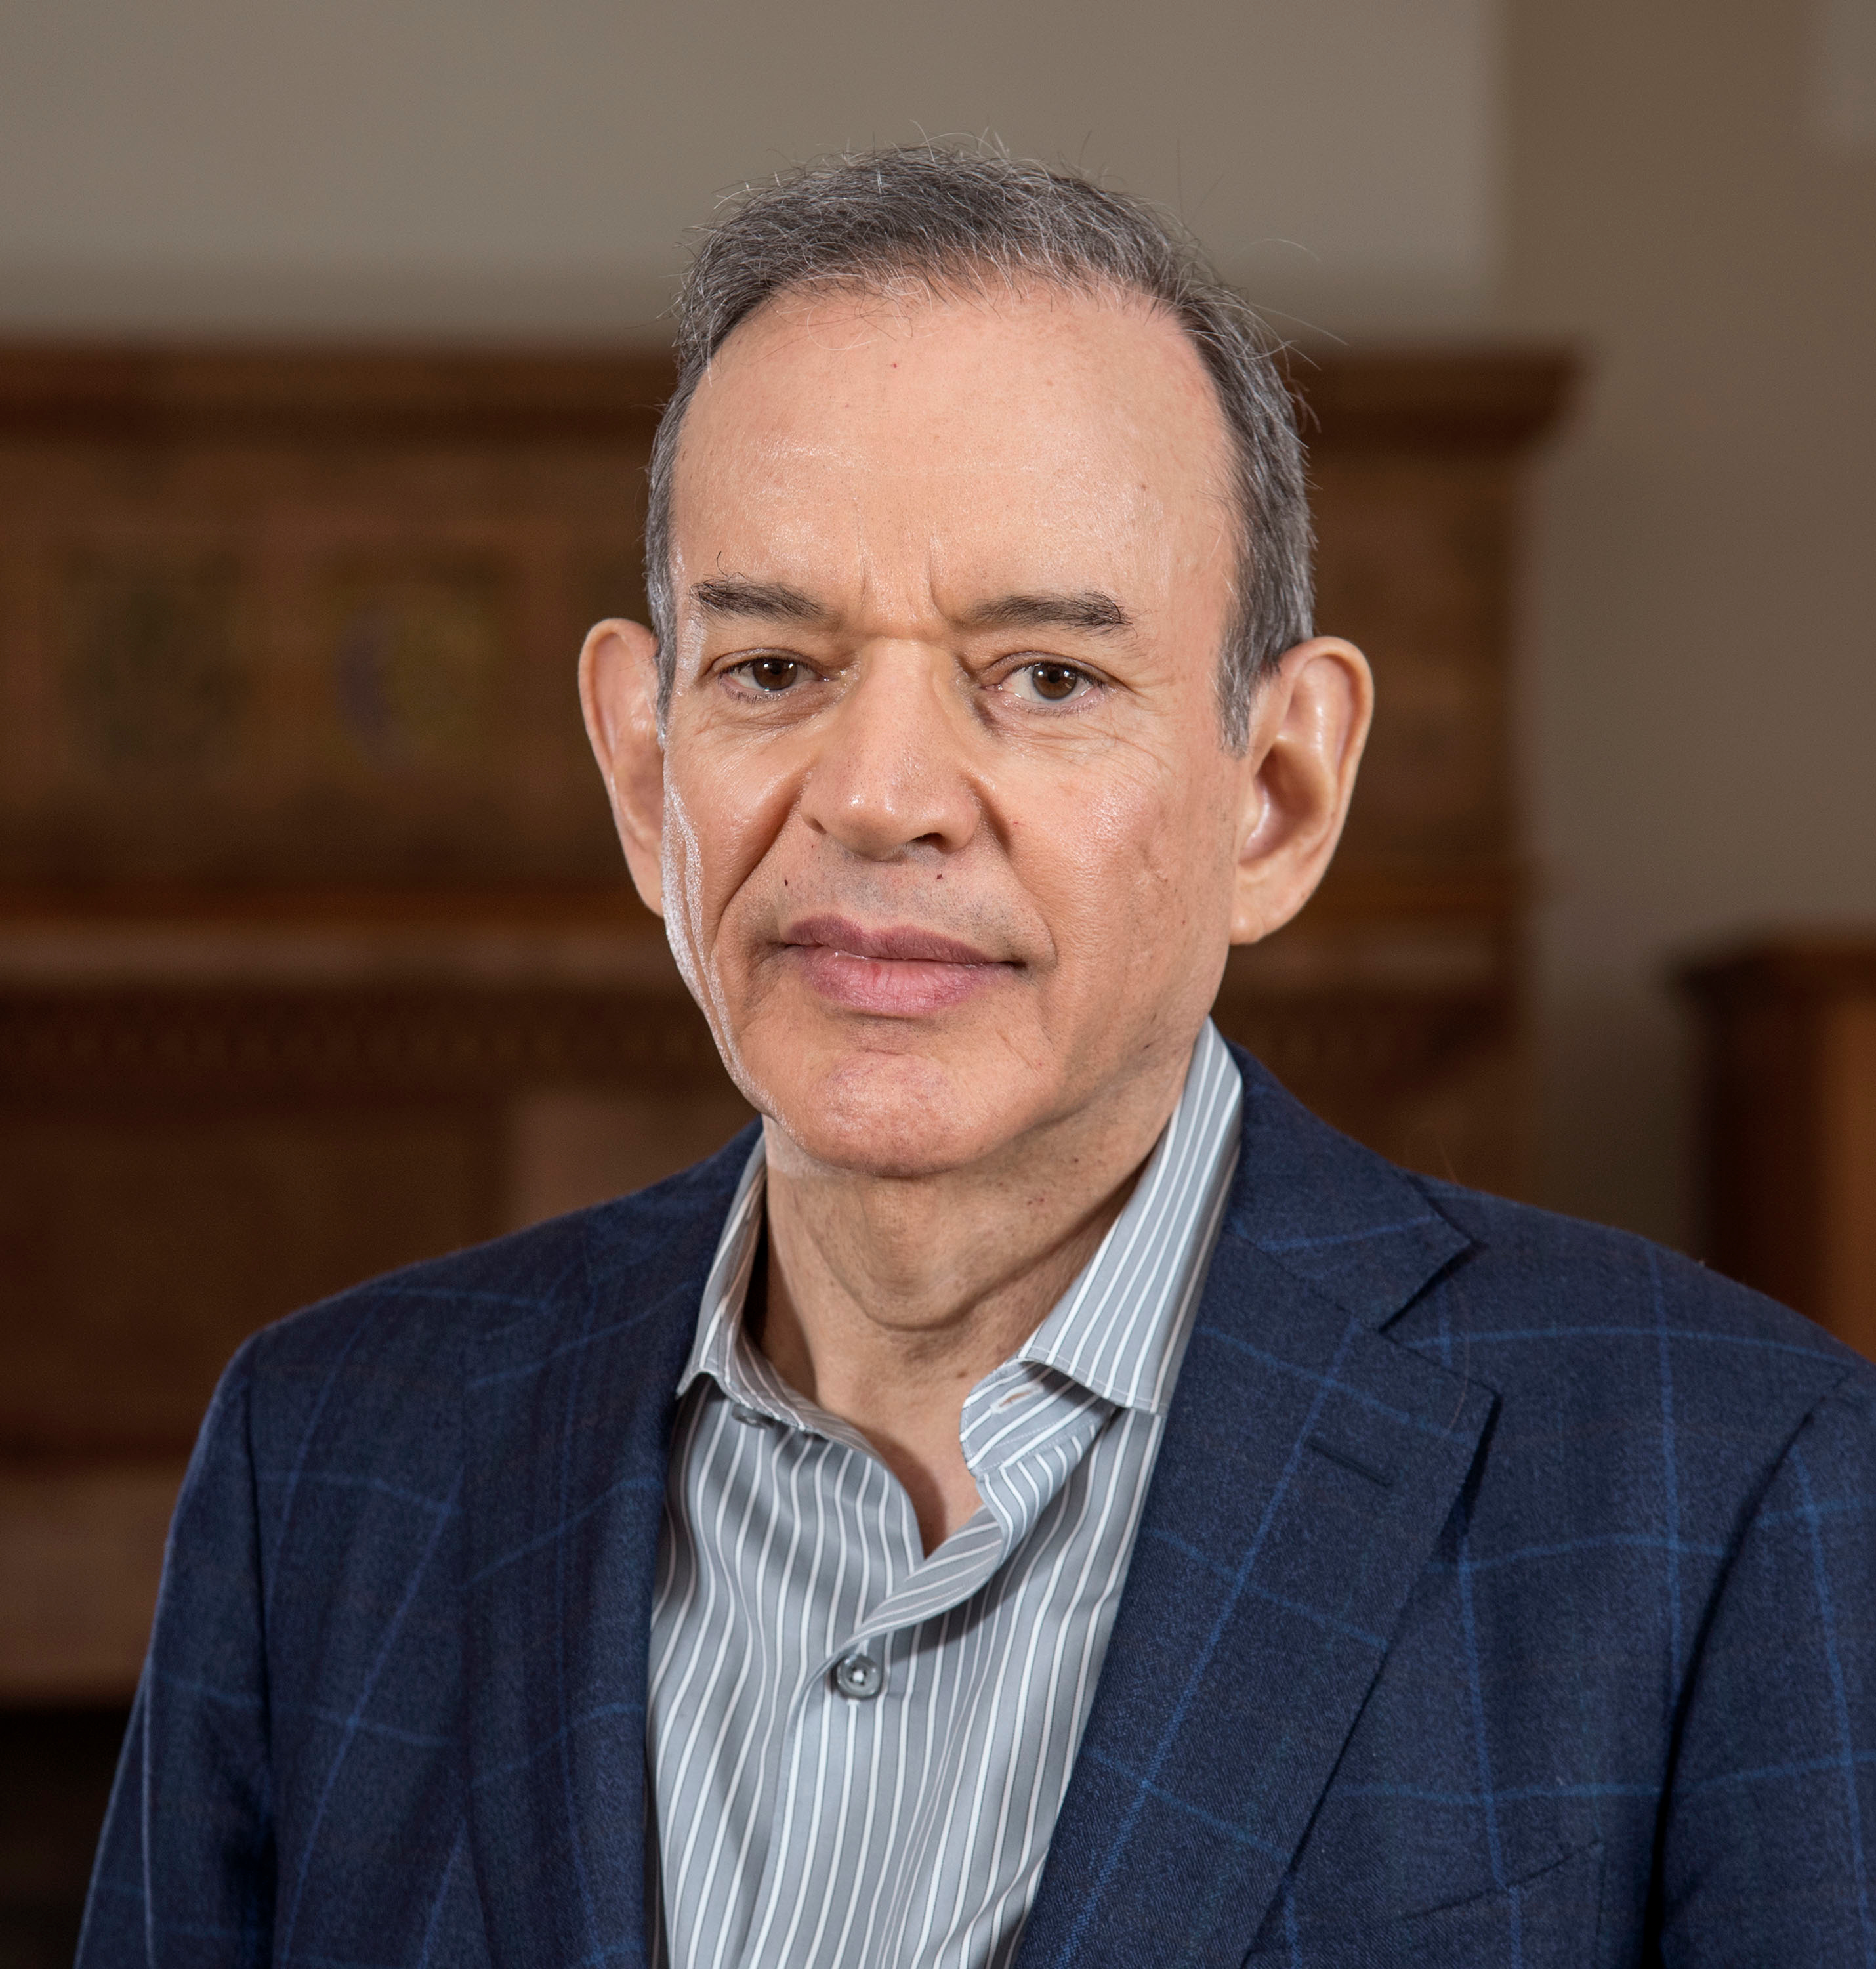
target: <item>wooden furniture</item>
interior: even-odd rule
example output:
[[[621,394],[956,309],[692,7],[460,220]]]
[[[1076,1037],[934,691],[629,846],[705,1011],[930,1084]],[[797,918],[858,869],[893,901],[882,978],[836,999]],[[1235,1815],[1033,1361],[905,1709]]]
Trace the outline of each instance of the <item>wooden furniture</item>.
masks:
[[[651,920],[626,890],[573,702],[571,659],[590,620],[640,609],[643,468],[668,372],[661,359],[619,355],[112,350],[0,349],[0,1702],[112,1700],[128,1688],[147,1622],[164,1510],[216,1371],[253,1327],[365,1275],[646,1182],[714,1147],[746,1117]],[[1296,371],[1311,417],[1322,624],[1360,641],[1376,664],[1381,710],[1346,844],[1323,894],[1281,937],[1233,957],[1217,1016],[1321,1113],[1403,1161],[1515,1192],[1524,1158],[1521,866],[1505,728],[1520,482],[1532,446],[1559,410],[1570,365],[1547,351],[1343,354]]]
[[[1716,1267],[1809,1315],[1846,1342],[1876,1359],[1876,936],[1812,936],[1764,940],[1688,968],[1683,981],[1700,1014],[1703,1053],[1704,1249]]]

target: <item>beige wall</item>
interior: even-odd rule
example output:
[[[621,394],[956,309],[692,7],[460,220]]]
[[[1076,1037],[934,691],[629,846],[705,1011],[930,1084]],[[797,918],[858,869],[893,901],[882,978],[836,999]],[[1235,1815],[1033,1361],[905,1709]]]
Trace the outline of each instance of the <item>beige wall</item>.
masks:
[[[1184,212],[1223,262],[1268,301],[1340,326],[1364,320],[1452,322],[1476,311],[1495,274],[1499,76],[1493,0],[9,0],[0,11],[0,324],[565,329],[609,332],[663,306],[685,230],[707,214],[714,192],[795,157],[919,135],[996,131],[1020,152],[1081,161]]]
[[[1560,1206],[1681,1241],[1693,1234],[1692,1150],[1686,1020],[1664,979],[1674,956],[1758,926],[1857,918],[1876,929],[1876,152],[1853,115],[1860,0],[1513,1],[1509,20],[1507,303],[1512,321],[1580,335],[1596,362],[1586,414],[1557,450],[1544,488],[1526,709],[1532,821],[1549,897],[1540,917],[1544,1034],[1544,1193]]]

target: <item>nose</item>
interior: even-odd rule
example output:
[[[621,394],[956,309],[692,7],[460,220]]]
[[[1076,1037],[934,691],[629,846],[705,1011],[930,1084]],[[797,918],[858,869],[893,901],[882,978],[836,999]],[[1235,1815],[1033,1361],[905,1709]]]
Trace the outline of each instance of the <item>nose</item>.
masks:
[[[975,835],[981,811],[969,767],[970,714],[958,694],[949,654],[909,644],[876,644],[860,652],[854,676],[830,718],[820,722],[818,749],[804,779],[799,812],[807,824],[854,853],[870,860],[889,860],[912,849],[948,854],[964,847]]]

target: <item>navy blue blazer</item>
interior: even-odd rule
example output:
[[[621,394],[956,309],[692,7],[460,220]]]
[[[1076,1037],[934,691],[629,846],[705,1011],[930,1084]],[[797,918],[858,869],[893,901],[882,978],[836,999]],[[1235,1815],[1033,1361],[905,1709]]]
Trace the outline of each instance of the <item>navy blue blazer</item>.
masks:
[[[1876,1961],[1868,1859],[1876,1822],[1876,1372],[1800,1319],[1648,1244],[1402,1173],[1320,1124],[1246,1057],[1244,1150],[1161,1452],[1106,1662],[1022,1945],[1022,1969],[1385,1965],[1845,1964]],[[241,1349],[215,1399],[177,1510],[151,1649],[101,1850],[80,1955],[81,1969],[265,1964],[314,1969],[559,1969],[645,1961],[646,1643],[673,1396],[746,1139],[656,1189],[365,1286],[264,1332]]]

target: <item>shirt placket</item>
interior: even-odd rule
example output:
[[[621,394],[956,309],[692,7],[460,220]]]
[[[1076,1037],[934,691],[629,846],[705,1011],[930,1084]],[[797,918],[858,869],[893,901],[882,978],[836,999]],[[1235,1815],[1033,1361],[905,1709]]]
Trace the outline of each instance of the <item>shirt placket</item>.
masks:
[[[925,1558],[894,1550],[911,1518],[902,1494],[889,1488],[876,1513],[851,1510],[882,1578],[900,1581],[817,1657],[806,1659],[790,1707],[773,1809],[779,1835],[772,1841],[750,1932],[750,1959],[805,1965],[817,1958],[819,1937],[802,1934],[798,1870],[811,1860],[838,1871],[850,1847],[864,1849],[883,1730],[902,1737],[921,1732],[925,1700],[906,1687],[919,1629],[965,1603],[994,1576],[1055,1497],[1113,1409],[1048,1369],[1020,1361],[1006,1364],[977,1387],[967,1405],[961,1440],[984,1507],[938,1551]],[[852,1494],[872,1453],[844,1440],[839,1485]],[[783,1903],[795,1910],[786,1931],[776,1932]]]
[[[804,1648],[802,1671],[789,1705],[770,1817],[773,1828],[741,1960],[781,1965],[807,1965],[825,1958],[824,1917],[834,1897],[804,1896],[799,1888],[805,1869],[824,1868],[831,1882],[849,1859],[847,1847],[863,1842],[870,1786],[879,1770],[877,1685],[857,1695],[836,1680],[836,1664],[851,1648],[844,1640],[839,1646]],[[877,1579],[902,1579],[917,1566],[916,1527],[902,1494],[887,1485],[875,1508],[863,1503],[872,1452],[804,1420],[788,1424],[825,1437],[834,1448],[830,1476],[843,1535],[836,1540],[846,1564],[863,1563]],[[836,1614],[837,1586],[811,1592],[805,1620],[826,1634]]]

